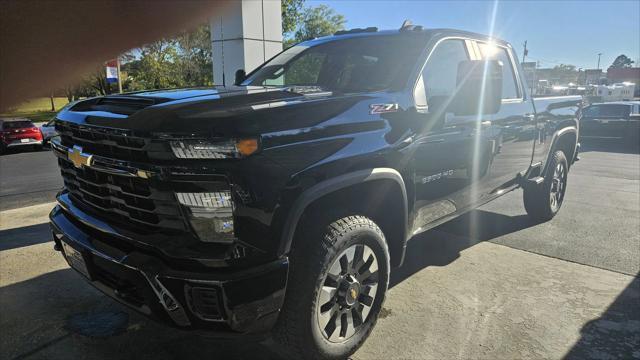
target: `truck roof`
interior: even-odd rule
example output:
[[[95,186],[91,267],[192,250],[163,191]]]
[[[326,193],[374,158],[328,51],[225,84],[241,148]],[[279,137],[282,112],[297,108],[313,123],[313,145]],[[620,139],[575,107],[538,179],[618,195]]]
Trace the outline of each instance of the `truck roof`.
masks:
[[[466,38],[466,37],[488,41],[492,41],[497,44],[510,47],[511,45],[507,42],[501,39],[478,33],[455,29],[445,28],[439,28],[429,29],[419,28],[416,30],[402,30],[398,29],[394,30],[367,31],[367,28],[362,31],[338,33],[334,35],[325,36],[305,41],[302,43],[313,45],[320,43],[348,38],[367,37],[381,36],[406,35],[414,34],[421,35],[425,37],[442,36],[449,36]]]

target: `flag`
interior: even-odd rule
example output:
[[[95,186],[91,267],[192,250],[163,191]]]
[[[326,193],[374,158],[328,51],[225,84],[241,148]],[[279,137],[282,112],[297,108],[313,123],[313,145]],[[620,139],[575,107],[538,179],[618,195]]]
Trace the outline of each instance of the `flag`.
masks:
[[[106,65],[106,77],[107,83],[116,83],[118,80],[117,64],[117,60],[116,59],[108,61],[105,65]]]

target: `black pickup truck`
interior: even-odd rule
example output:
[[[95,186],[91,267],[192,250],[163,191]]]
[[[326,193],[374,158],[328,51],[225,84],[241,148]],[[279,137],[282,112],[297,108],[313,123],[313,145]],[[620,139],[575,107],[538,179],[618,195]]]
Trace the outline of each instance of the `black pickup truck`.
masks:
[[[577,158],[580,97],[533,99],[529,94],[513,49],[504,41],[464,31],[406,26],[399,30],[358,29],[300,43],[290,48],[227,87],[152,91],[100,97],[79,102],[58,113],[55,125],[60,137],[52,142],[65,184],[50,215],[55,248],[62,251],[69,264],[101,291],[140,312],[180,328],[215,332],[223,336],[265,334],[286,358],[340,359],[354,352],[372,331],[387,291],[390,270],[403,264],[407,240],[425,231],[515,189],[523,188],[526,211],[539,222],[551,219],[561,208],[570,167]]]

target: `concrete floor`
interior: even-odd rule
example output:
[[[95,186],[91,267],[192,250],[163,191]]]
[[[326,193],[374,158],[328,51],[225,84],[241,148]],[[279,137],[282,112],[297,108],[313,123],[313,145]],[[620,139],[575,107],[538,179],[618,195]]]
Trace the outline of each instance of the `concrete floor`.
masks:
[[[621,359],[640,358],[640,156],[635,152],[595,146],[588,148],[571,172],[569,188],[561,213],[549,223],[533,224],[524,215],[520,191],[510,193],[497,201],[421,235],[410,242],[406,264],[392,273],[390,290],[379,321],[372,335],[353,359],[511,359],[518,358]],[[52,204],[41,204],[34,207],[0,211],[0,359],[202,359],[269,359],[274,357],[260,344],[211,339],[192,333],[167,329],[140,316],[115,303],[85,283],[51,247],[45,217]],[[471,232],[469,225],[475,217],[483,225]]]

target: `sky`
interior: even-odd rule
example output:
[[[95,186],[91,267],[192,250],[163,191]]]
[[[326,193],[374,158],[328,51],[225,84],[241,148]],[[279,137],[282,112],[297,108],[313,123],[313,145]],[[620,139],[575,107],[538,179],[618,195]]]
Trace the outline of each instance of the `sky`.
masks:
[[[510,42],[521,60],[525,40],[530,51],[526,61],[540,61],[540,67],[545,68],[561,64],[571,64],[584,69],[597,67],[598,53],[602,53],[600,68],[606,69],[618,55],[625,54],[636,62],[633,66],[639,66],[640,50],[640,0],[612,1],[585,0],[579,1],[539,1],[515,0],[494,2],[490,0],[462,1],[440,1],[332,0],[307,0],[307,6],[328,5],[347,18],[346,29],[353,28],[375,26],[381,29],[398,29],[405,19],[410,19],[415,24],[430,28],[454,28],[486,34],[490,33],[493,10],[496,4],[494,36]]]

